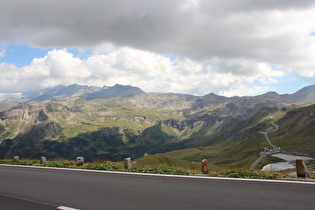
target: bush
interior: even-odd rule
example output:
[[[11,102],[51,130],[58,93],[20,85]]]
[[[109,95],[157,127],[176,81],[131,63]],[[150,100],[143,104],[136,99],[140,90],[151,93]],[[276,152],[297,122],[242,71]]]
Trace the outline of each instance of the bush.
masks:
[[[6,159],[2,159],[1,161],[0,159],[0,164],[12,164],[13,162],[13,160]]]
[[[190,167],[193,171],[196,170],[189,165],[185,167],[179,166],[170,166],[164,163],[167,162],[170,164],[175,165],[175,163],[169,163],[171,162],[168,158],[165,162],[165,157],[161,157],[157,156],[158,158],[153,156],[149,156],[140,161],[136,160],[142,163],[135,164],[137,168],[133,168],[128,170],[123,170],[124,164],[121,162],[115,163],[113,162],[98,160],[92,163],[88,163],[78,167],[74,161],[61,160],[57,161],[47,161],[40,166],[48,167],[67,168],[78,168],[94,170],[119,171],[133,172],[142,173],[161,174],[182,175],[187,175],[191,174],[191,170],[186,167]],[[254,171],[247,169],[233,169],[231,170],[225,170],[218,172],[212,172],[212,176],[223,176],[233,178],[241,178],[264,179],[276,179],[279,177],[281,178],[280,174],[276,172],[262,172]],[[22,160],[14,161],[10,159],[4,159],[0,160],[0,164],[28,165],[39,165],[40,160]],[[152,158],[158,159],[156,165],[148,166],[149,160],[154,159]]]
[[[248,170],[237,169],[234,169],[230,170],[224,170],[219,173],[222,175],[231,178],[244,178],[261,179],[276,179],[279,174],[280,173],[272,172],[267,173],[263,172],[259,172]]]
[[[43,164],[41,165],[45,167],[50,167],[65,168],[69,168],[70,166],[74,166],[75,164],[75,162],[73,161],[47,161]]]
[[[0,160],[0,164],[5,164],[20,165],[32,165],[40,163],[38,162],[40,161],[34,160],[27,160],[29,159],[23,160],[19,160],[15,161],[10,159],[2,159],[4,160]]]
[[[82,169],[98,170],[102,170],[113,171],[119,169],[119,167],[117,165],[113,164],[96,163],[91,163],[93,164],[90,164],[86,166],[82,167]]]
[[[20,160],[13,162],[13,164],[18,165],[27,165],[31,166],[32,165],[37,164],[40,162],[37,160]]]
[[[127,170],[125,171],[132,172],[145,173],[160,174],[164,174],[181,175],[188,175],[191,173],[187,170],[172,168],[167,167],[163,168],[153,167],[155,168],[136,168]]]

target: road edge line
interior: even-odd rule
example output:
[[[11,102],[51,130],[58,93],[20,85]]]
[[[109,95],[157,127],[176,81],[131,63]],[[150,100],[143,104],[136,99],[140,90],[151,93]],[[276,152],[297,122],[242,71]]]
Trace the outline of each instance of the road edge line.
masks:
[[[37,169],[56,170],[73,171],[84,172],[103,173],[112,174],[133,175],[149,176],[164,177],[182,178],[199,179],[219,180],[234,181],[241,181],[262,182],[279,183],[300,184],[304,184],[315,185],[315,181],[306,181],[286,180],[282,180],[276,179],[278,180],[268,179],[259,179],[239,178],[217,177],[204,176],[182,175],[159,174],[144,173],[130,172],[113,171],[97,170],[69,168],[45,167],[41,166],[34,166],[20,165],[0,164],[0,166],[18,167],[23,168],[32,168]]]

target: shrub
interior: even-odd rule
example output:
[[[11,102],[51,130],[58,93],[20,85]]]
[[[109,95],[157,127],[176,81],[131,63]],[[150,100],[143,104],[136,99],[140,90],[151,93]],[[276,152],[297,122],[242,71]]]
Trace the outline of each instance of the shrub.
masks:
[[[96,163],[95,163],[92,163],[88,165],[80,168],[84,169],[97,170],[102,170],[113,171],[119,169],[119,167],[117,165],[113,164]]]
[[[0,164],[12,164],[13,162],[13,160],[6,159],[2,159],[1,161],[0,159]]]
[[[167,167],[163,168],[155,167],[152,167],[148,168],[136,168],[127,170],[125,171],[132,172],[145,173],[160,174],[164,174],[181,175],[188,175],[191,173],[187,170],[185,170],[177,168],[171,168]]]
[[[271,172],[267,173],[263,172],[259,172],[248,170],[237,169],[233,169],[231,170],[224,170],[220,172],[221,175],[232,178],[244,178],[261,179],[276,179],[279,174],[280,173],[275,172]]]
[[[47,161],[43,164],[41,165],[45,167],[50,167],[65,168],[69,168],[70,166],[74,166],[75,164],[75,162],[73,161],[67,161],[63,160],[65,161]]]
[[[32,165],[40,163],[38,162],[40,161],[34,160],[29,160],[27,159],[23,160],[19,160],[15,161],[10,159],[2,159],[4,160],[0,160],[0,164],[5,164],[20,165]]]

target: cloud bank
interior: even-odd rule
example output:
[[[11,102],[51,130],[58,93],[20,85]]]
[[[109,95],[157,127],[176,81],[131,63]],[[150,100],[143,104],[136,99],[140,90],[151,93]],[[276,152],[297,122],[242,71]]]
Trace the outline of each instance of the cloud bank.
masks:
[[[147,91],[178,92],[201,95],[214,92],[228,96],[256,94],[267,89],[267,84],[275,83],[287,74],[293,74],[311,84],[315,83],[315,65],[314,61],[315,45],[315,2],[310,0],[291,1],[285,0],[274,1],[236,0],[181,0],[167,1],[161,0],[143,1],[139,0],[127,1],[119,0],[115,1],[97,0],[92,1],[78,0],[59,1],[19,0],[3,0],[0,4],[0,42],[5,43],[27,44],[31,46],[45,48],[51,47],[59,49],[49,51],[45,57],[34,59],[30,65],[20,68],[4,62],[0,64],[1,77],[1,93],[17,92],[51,85],[76,83],[94,85],[111,85],[117,83],[139,86]],[[91,50],[93,53],[85,59],[81,59],[68,52],[65,48],[75,48],[83,50]],[[5,57],[5,51],[1,51],[0,56]],[[259,81],[259,86],[252,86]]]
[[[173,61],[169,58],[155,53],[124,47],[106,54],[97,54],[89,56],[86,60],[75,57],[65,49],[53,50],[48,52],[46,56],[42,58],[35,58],[30,65],[19,68],[11,64],[2,63],[0,66],[1,76],[1,92],[14,93],[21,91],[28,92],[62,84],[63,85],[69,85],[74,83],[81,84],[89,84],[98,86],[120,84],[130,84],[141,88],[147,91],[176,92],[204,95],[209,93],[208,90],[213,90],[218,89],[222,91],[218,94],[229,95],[245,95],[249,93],[254,94],[262,89],[251,90],[244,85],[258,79],[268,80],[269,76],[278,77],[283,75],[283,71],[273,70],[266,63],[246,63],[244,68],[251,68],[260,73],[245,76],[241,74],[235,75],[228,71],[224,72],[217,72],[211,63],[206,62],[197,62],[188,58],[182,59],[177,59]],[[234,64],[236,69],[238,64],[244,61],[236,60],[228,64],[231,69]],[[220,66],[223,61],[216,59],[212,63],[217,64],[216,66]],[[232,93],[228,94],[231,88],[234,89]]]

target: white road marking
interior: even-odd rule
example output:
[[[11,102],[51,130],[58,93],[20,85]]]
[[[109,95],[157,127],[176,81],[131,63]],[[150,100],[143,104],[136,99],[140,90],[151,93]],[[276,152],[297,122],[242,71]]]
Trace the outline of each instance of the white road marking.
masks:
[[[56,209],[63,210],[80,210],[78,209],[77,209],[69,207],[64,206],[60,206]]]

